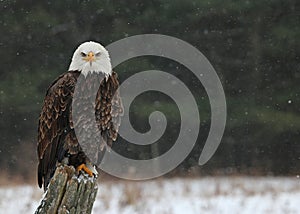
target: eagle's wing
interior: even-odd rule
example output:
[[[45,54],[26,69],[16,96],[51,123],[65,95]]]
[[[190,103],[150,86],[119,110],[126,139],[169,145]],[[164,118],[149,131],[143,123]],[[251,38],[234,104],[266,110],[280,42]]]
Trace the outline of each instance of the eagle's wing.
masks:
[[[121,116],[123,115],[123,107],[119,91],[119,83],[117,73],[113,72],[112,71],[112,75],[109,76],[107,80],[102,82],[100,86],[99,90],[97,94],[95,110],[96,115],[96,121],[98,126],[101,131],[102,139],[103,137],[104,142],[101,142],[100,147],[102,151],[103,146],[112,146],[112,141],[116,141],[121,120]],[[101,159],[103,155],[99,154],[99,162]]]
[[[41,188],[43,184],[44,186],[45,190],[55,170],[57,160],[61,160],[63,158],[65,151],[63,146],[63,142],[65,137],[70,131],[69,120],[70,106],[72,102],[72,98],[74,89],[76,82],[77,77],[80,73],[72,72],[67,72],[56,79],[48,89],[45,97],[41,113],[39,118],[38,133],[38,144],[37,149],[39,161],[38,168],[38,183]]]

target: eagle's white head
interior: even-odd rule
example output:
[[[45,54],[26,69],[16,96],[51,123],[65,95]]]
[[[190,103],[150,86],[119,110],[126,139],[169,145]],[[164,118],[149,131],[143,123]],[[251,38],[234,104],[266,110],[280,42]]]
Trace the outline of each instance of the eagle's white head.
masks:
[[[88,42],[85,42],[80,45],[75,51],[73,55],[71,64],[70,65],[69,70],[78,70],[82,72],[85,76],[90,72],[94,72],[98,73],[102,72],[106,75],[110,75],[112,72],[111,64],[109,54],[107,50],[100,44],[92,41]]]

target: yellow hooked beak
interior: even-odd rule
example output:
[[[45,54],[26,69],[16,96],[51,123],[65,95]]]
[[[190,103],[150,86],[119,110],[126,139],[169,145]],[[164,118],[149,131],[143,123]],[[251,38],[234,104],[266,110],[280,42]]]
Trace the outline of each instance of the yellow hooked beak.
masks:
[[[86,57],[83,58],[85,61],[90,62],[91,65],[94,60],[95,62],[95,56],[93,52],[89,52]]]

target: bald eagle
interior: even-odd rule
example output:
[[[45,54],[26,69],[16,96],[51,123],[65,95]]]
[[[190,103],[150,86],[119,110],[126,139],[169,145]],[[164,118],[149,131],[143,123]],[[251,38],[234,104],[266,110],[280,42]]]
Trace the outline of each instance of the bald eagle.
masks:
[[[118,89],[119,84],[117,74],[112,69],[108,51],[100,44],[90,41],[82,44],[76,49],[73,55],[71,63],[67,72],[61,75],[51,84],[46,93],[43,104],[42,110],[39,117],[37,150],[39,163],[38,164],[38,184],[40,188],[43,186],[45,191],[55,171],[58,162],[66,162],[70,165],[74,166],[77,172],[84,172],[91,176],[96,176],[97,172],[95,166],[97,163],[92,162],[87,154],[82,148],[74,130],[74,122],[72,118],[72,104],[75,100],[74,94],[76,85],[79,81],[79,77],[83,77],[84,84],[80,84],[78,90],[84,93],[82,96],[76,96],[76,102],[92,106],[95,120],[101,137],[94,148],[99,153],[112,146],[112,142],[116,141],[120,122],[120,118],[123,113],[123,109],[121,100]],[[78,123],[81,123],[85,131],[94,128],[90,127],[91,121],[83,115]],[[92,100],[91,91],[96,88],[96,99]]]

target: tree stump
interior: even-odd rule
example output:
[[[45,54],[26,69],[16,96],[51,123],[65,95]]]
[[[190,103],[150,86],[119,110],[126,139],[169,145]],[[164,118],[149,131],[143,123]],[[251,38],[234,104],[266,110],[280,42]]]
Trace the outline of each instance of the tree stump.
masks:
[[[82,174],[78,177],[75,173],[74,167],[60,164],[57,168],[54,175],[49,184],[47,190],[44,195],[44,197],[36,211],[35,214],[75,214],[87,214],[91,213],[98,189],[97,185],[97,181],[95,177],[90,177]]]

